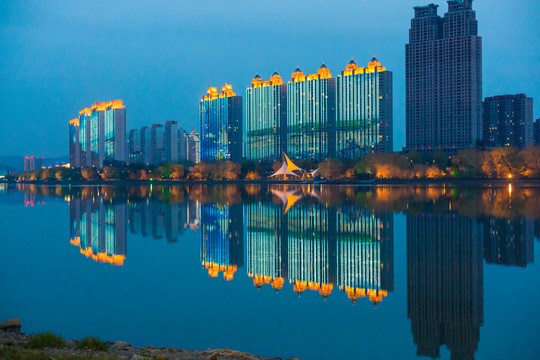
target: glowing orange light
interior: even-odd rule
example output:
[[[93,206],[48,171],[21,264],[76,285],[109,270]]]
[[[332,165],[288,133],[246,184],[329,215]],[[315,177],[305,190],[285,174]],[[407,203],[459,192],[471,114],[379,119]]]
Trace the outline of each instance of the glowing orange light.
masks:
[[[227,97],[236,96],[236,95],[237,94],[232,91],[232,85],[228,84],[224,84],[222,88],[222,93],[218,93],[216,87],[209,87],[207,90],[207,95],[203,97],[202,101],[210,100]]]
[[[272,289],[273,287],[276,291],[281,289],[283,287],[284,283],[284,279],[280,277],[277,277],[272,279],[271,283]]]
[[[297,292],[299,294],[306,290],[307,286],[307,282],[305,281],[303,281],[295,280],[293,286],[293,291]]]
[[[69,121],[69,123],[70,125],[79,126],[79,119],[77,118],[75,118]]]
[[[70,243],[75,246],[80,246],[80,237],[73,237],[70,239]]]
[[[346,67],[346,69],[342,72],[342,76],[347,76],[359,74],[364,74],[378,72],[382,72],[387,71],[385,67],[381,66],[381,64],[375,57],[368,63],[367,67],[360,67],[355,64],[352,60]]]
[[[333,284],[331,283],[327,283],[329,284],[321,284],[320,291],[319,289],[319,294],[325,298],[330,295],[333,289]]]

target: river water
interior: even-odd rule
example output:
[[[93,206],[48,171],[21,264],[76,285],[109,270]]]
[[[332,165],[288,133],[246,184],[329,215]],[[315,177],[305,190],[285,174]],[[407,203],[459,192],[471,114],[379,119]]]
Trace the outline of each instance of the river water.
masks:
[[[316,359],[442,358],[447,359],[539,358],[538,323],[540,316],[540,269],[537,263],[540,231],[540,187],[509,185],[468,187],[452,186],[347,186],[309,185],[119,186],[72,187],[0,184],[0,321],[15,317],[21,318],[23,333],[49,330],[75,339],[90,335],[107,340],[124,340],[135,346],[149,345],[194,349],[228,348],[269,357]]]

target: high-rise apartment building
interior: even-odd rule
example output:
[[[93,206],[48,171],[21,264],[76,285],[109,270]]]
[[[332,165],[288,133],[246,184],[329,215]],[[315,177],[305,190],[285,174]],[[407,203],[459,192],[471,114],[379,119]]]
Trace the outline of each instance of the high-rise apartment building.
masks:
[[[141,150],[142,156],[142,162],[147,165],[149,165],[152,161],[152,151],[151,130],[147,127],[145,126],[141,128],[140,133]]]
[[[197,133],[194,128],[189,134],[188,137],[188,160],[193,163],[199,163],[201,160],[200,142],[200,138],[199,133]]]
[[[106,103],[100,102],[92,105],[90,109],[89,135],[90,133],[89,152],[90,162],[89,166],[93,166],[98,167],[103,164],[104,156],[103,150],[104,148],[104,135],[105,111]]]
[[[187,160],[188,156],[188,135],[186,131],[182,128],[178,128],[178,161],[183,162]]]
[[[472,0],[450,0],[448,4],[448,11],[443,18],[437,15],[437,5],[432,4],[414,8],[416,16],[412,19],[409,34],[409,42],[406,47],[406,150],[430,151],[437,150],[452,153],[460,149],[475,146],[476,142],[482,138],[482,39],[478,35],[478,26],[475,12],[472,8]]]
[[[375,57],[364,67],[360,67],[352,60],[337,78],[336,93],[336,134],[337,158],[352,159],[373,152],[393,152],[393,110],[392,87],[392,72],[386,70]]]
[[[174,162],[174,163],[178,162],[178,126],[176,121],[167,121],[165,125],[164,138],[164,161],[167,162]]]
[[[32,156],[25,156],[24,161],[24,171],[31,171],[36,170],[35,162],[35,158]]]
[[[70,167],[77,168],[81,167],[81,145],[79,135],[80,135],[79,126],[79,120],[80,119],[76,118],[69,121],[69,149]]]
[[[81,167],[88,166],[101,167],[104,163],[123,162],[127,162],[126,127],[126,110],[122,100],[112,100],[108,102],[99,102],[94,104],[89,108],[85,108],[79,112],[79,119],[74,119],[70,121],[70,161],[73,167]]]
[[[127,159],[126,132],[126,110],[122,100],[112,100],[106,104],[104,123],[103,158],[107,163],[125,163]]]
[[[92,166],[91,156],[90,149],[90,120],[91,108],[85,108],[79,112],[79,129],[80,153],[80,167]]]
[[[540,146],[540,118],[536,120],[533,126],[534,134],[534,140],[535,146]]]
[[[281,159],[281,154],[285,148],[285,135],[284,130],[286,126],[287,118],[287,105],[286,101],[287,91],[287,87],[278,73],[274,72],[270,79],[264,82],[258,73],[252,81],[252,86],[246,90],[246,158],[250,160],[259,161],[275,161]]]
[[[142,163],[142,159],[140,131],[137,129],[130,129],[128,137],[128,163],[133,164]]]
[[[151,130],[151,165],[159,166],[163,162],[164,158],[164,136],[163,125],[159,124],[153,124]]]
[[[241,161],[243,153],[242,97],[233,92],[232,85],[226,84],[222,88],[222,92],[218,93],[217,88],[213,87],[208,88],[207,95],[202,98],[200,105],[201,147],[201,160],[217,160],[222,159],[231,160],[237,162]]]
[[[490,97],[486,97],[483,103],[483,137],[485,146],[490,147],[512,146],[522,148],[532,146],[534,142],[533,129],[533,99],[528,97],[524,94],[519,94],[515,95],[507,95]]]
[[[323,64],[315,74],[305,75],[298,67],[292,74],[292,80],[287,85],[287,103],[286,152],[291,158],[316,160],[321,161],[335,156],[336,143],[335,138],[335,95],[336,81],[327,67]]]

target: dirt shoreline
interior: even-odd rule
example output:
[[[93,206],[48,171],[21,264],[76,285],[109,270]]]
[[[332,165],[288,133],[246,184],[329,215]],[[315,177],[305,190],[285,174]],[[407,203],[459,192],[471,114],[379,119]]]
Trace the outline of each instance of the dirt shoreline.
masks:
[[[225,349],[204,350],[204,351],[148,346],[138,348],[132,347],[129,343],[121,341],[111,342],[105,342],[109,347],[107,351],[101,351],[78,349],[77,346],[78,340],[65,340],[65,345],[61,348],[55,348],[49,347],[38,349],[33,349],[28,346],[28,342],[31,336],[20,332],[19,330],[8,330],[0,329],[0,359],[38,359],[73,360],[77,359],[124,360],[212,360],[283,360],[280,358],[266,358],[242,352]],[[300,360],[298,359],[290,358],[289,360]]]

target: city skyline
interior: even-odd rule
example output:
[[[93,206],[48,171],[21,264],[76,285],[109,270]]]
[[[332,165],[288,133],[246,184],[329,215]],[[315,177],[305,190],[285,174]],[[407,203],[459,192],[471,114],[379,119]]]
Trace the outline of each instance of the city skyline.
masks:
[[[185,129],[198,128],[197,106],[200,95],[211,84],[230,83],[242,94],[256,72],[266,79],[276,70],[281,74],[291,73],[297,64],[306,69],[318,68],[323,60],[332,73],[338,74],[343,63],[352,57],[360,61],[373,55],[394,72],[394,149],[399,150],[405,143],[404,50],[414,6],[426,6],[430,1],[388,2],[388,6],[381,5],[355,12],[355,4],[344,16],[339,5],[306,6],[306,19],[299,19],[287,11],[287,4],[239,4],[241,9],[234,13],[223,5],[214,6],[203,21],[187,19],[183,24],[175,11],[185,10],[183,4],[150,10],[141,5],[125,17],[133,23],[106,24],[116,12],[112,11],[93,21],[104,26],[102,30],[94,30],[80,24],[87,34],[62,32],[63,28],[78,18],[72,14],[82,14],[94,7],[85,5],[64,6],[60,9],[49,5],[44,9],[37,4],[28,7],[18,4],[5,4],[4,17],[0,30],[7,43],[7,57],[2,58],[5,82],[0,91],[11,105],[0,110],[3,119],[8,119],[0,156],[33,154],[45,157],[67,155],[68,143],[66,135],[52,145],[49,141],[73,116],[73,109],[83,108],[96,99],[121,98],[130,110],[128,128],[139,128],[143,125],[174,120]],[[533,1],[524,2],[518,9],[511,9],[511,3],[493,4],[477,0],[473,4],[479,24],[479,33],[483,39],[483,98],[496,95],[526,93],[528,97],[537,98],[540,90],[538,70],[533,66],[539,58],[539,50],[526,44],[537,43],[539,27],[529,15],[540,5]],[[119,47],[126,56],[113,63],[104,56],[90,63],[75,57],[80,46],[85,48],[101,48],[104,55],[111,55]],[[163,38],[163,42],[152,42],[146,35],[139,39],[127,30],[144,31],[149,25],[153,37]],[[271,26],[264,26],[253,20],[255,12],[267,14],[274,20]],[[46,39],[44,48],[40,26],[47,26],[58,35],[54,41]],[[368,35],[359,42],[350,41],[350,27],[358,28],[358,34]],[[151,17],[163,11],[169,12],[154,29]],[[44,11],[43,23],[32,23],[34,11]],[[250,35],[242,32],[243,26],[251,26],[258,40],[253,42]],[[108,42],[86,41],[86,35],[99,39],[107,33]],[[192,13],[205,11],[207,5],[192,4]],[[528,73],[514,71],[517,56],[521,67],[531,69]],[[177,57],[186,61],[176,62],[172,68],[168,60]],[[443,9],[447,8],[445,1],[432,1]],[[191,35],[192,29],[205,28],[196,35]],[[112,10],[123,8],[118,4],[109,4]],[[323,28],[318,25],[323,16],[327,25]],[[221,19],[227,19],[227,27],[220,27]],[[183,46],[170,46],[174,39]],[[31,52],[33,64],[25,59]],[[162,35],[175,29],[175,35]],[[51,81],[51,87],[45,88],[46,81]],[[36,122],[35,112],[42,114]],[[536,110],[533,117],[538,118],[540,113]],[[380,20],[375,27],[372,19]],[[149,13],[149,20],[142,15]],[[31,98],[34,106],[28,106]]]

